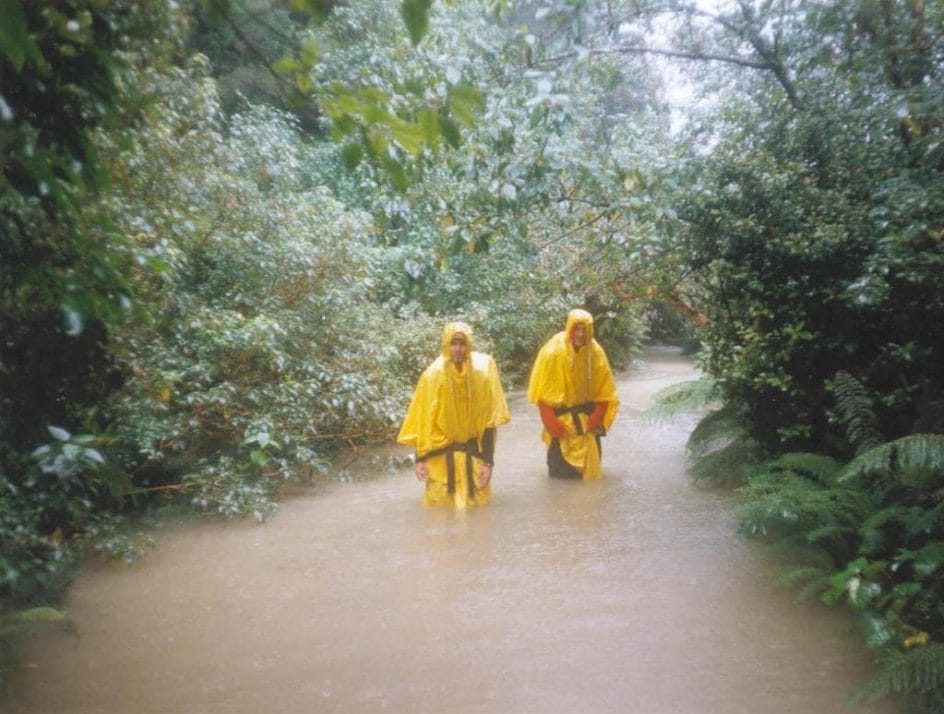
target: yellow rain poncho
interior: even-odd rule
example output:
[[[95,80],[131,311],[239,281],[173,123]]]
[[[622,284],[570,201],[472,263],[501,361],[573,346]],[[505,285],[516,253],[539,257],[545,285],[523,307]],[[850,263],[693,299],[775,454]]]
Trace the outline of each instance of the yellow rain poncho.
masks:
[[[538,354],[529,380],[528,399],[542,410],[542,419],[550,419],[561,432],[559,437],[551,436],[546,420],[541,439],[549,447],[549,466],[551,466],[550,449],[556,449],[555,440],[559,443],[560,454],[569,466],[585,479],[597,479],[601,477],[599,436],[610,428],[616,417],[619,404],[614,378],[605,351],[593,337],[593,319],[589,312],[576,308],[568,314],[565,330],[556,334],[547,341]],[[572,341],[573,328],[582,323],[586,329],[586,345],[576,350]]]
[[[414,447],[417,459],[426,461],[428,473],[423,505],[451,505],[459,509],[487,504],[491,494],[490,484],[481,486],[477,480],[480,467],[487,455],[494,450],[494,431],[496,427],[509,421],[510,417],[495,361],[490,355],[472,351],[472,332],[468,325],[458,322],[447,325],[442,338],[442,352],[421,375],[397,439],[399,443]],[[457,332],[465,336],[467,348],[465,363],[458,367],[450,358],[450,343]]]

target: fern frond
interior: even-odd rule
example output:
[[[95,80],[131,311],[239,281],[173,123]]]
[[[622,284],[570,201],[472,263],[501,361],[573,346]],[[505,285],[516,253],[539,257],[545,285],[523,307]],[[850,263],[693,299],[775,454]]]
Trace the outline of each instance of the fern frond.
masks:
[[[821,542],[828,542],[835,539],[848,536],[855,533],[856,529],[850,526],[834,525],[828,525],[810,530],[806,533],[806,538],[807,542],[814,545]]]
[[[767,467],[770,472],[784,471],[794,473],[814,481],[820,484],[830,486],[834,484],[843,472],[844,464],[830,457],[819,454],[804,452],[791,452],[782,455],[770,463]]]
[[[785,474],[772,478],[761,478],[754,476],[748,485],[738,490],[747,497],[744,502],[736,508],[736,512],[743,522],[754,524],[752,530],[758,530],[757,526],[762,526],[764,530],[780,534],[789,533],[802,533],[804,541],[808,542],[809,534],[818,533],[818,540],[822,540],[827,528],[850,531],[854,529],[860,515],[854,499],[847,498],[848,494],[827,489],[808,479],[792,474]]]
[[[940,697],[940,693],[944,688],[944,644],[933,644],[896,655],[883,665],[876,676],[857,690],[854,696],[855,701],[867,700],[874,701],[890,694],[910,693],[924,695],[935,693]]]
[[[829,578],[832,572],[830,569],[808,565],[784,568],[782,573],[777,578],[778,584],[796,589],[798,598],[802,600],[820,594],[829,587]]]
[[[745,437],[745,429],[735,407],[731,405],[725,405],[702,418],[690,435],[687,442],[686,449],[690,457],[696,458],[704,455],[738,439]]]
[[[734,487],[744,483],[748,469],[759,461],[759,447],[752,439],[740,438],[722,447],[695,459],[689,469],[690,474],[694,481],[709,483],[720,486]]]
[[[881,529],[890,524],[896,524],[907,526],[914,516],[913,509],[896,505],[893,505],[877,511],[868,516],[864,521],[862,525],[862,529]]]
[[[851,444],[855,447],[857,454],[866,452],[881,444],[883,440],[877,425],[877,418],[871,394],[865,385],[846,371],[838,371],[832,382],[832,390],[836,396],[837,404]]]
[[[745,498],[735,510],[740,522],[739,532],[748,536],[762,534],[777,538],[779,543],[789,546],[806,545],[820,549],[841,562],[855,555],[861,540],[859,526],[866,517],[875,510],[875,498],[872,494],[854,489],[825,485],[796,471],[774,468],[780,460],[775,460],[757,467],[750,475],[748,483],[737,491]]]
[[[695,380],[691,380],[674,384],[658,392],[652,397],[651,404],[642,414],[643,419],[653,422],[667,421],[677,417],[682,414],[700,410],[718,403],[720,396],[717,384],[714,380],[706,377]]]
[[[893,441],[885,443],[858,456],[849,464],[841,478],[844,482],[856,479],[888,478],[894,475],[911,474],[925,474],[931,483],[927,484],[936,488],[944,487],[944,434],[910,434],[909,435]]]

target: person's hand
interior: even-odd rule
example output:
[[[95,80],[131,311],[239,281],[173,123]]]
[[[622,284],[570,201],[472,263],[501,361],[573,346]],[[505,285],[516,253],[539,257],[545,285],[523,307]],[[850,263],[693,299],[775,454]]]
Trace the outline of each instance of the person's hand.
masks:
[[[486,463],[482,462],[479,469],[478,476],[478,484],[480,488],[483,488],[489,484],[492,474],[493,466]]]
[[[545,427],[550,435],[554,438],[562,438],[568,435],[568,428],[563,422],[555,418],[553,420],[549,420],[545,423]]]
[[[426,482],[429,477],[428,469],[427,465],[425,461],[416,461],[414,464],[414,472],[418,480],[422,482]]]
[[[552,407],[542,402],[538,402],[539,413],[545,430],[554,438],[561,438],[567,434],[565,425],[557,418]]]

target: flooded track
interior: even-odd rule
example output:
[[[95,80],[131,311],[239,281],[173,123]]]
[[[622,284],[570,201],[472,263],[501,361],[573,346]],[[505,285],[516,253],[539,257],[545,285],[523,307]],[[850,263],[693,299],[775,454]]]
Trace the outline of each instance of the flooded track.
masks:
[[[842,615],[773,586],[757,547],[733,536],[734,522],[724,496],[694,488],[684,474],[684,445],[694,419],[654,424],[638,418],[652,393],[694,375],[689,362],[671,353],[650,354],[648,370],[621,379],[622,414],[605,440],[602,482],[548,481],[536,412],[517,394],[511,395],[512,423],[500,429],[491,505],[467,514],[421,508],[421,486],[408,469],[362,482],[338,482],[287,501],[270,523],[189,523],[158,532],[159,550],[132,568],[89,568],[78,578],[66,604],[79,636],[49,635],[31,644],[15,681],[14,699],[0,709],[11,714],[167,714],[427,712],[431,713],[816,714],[843,712],[893,714],[891,705],[846,707],[845,696],[871,672],[868,653]]]

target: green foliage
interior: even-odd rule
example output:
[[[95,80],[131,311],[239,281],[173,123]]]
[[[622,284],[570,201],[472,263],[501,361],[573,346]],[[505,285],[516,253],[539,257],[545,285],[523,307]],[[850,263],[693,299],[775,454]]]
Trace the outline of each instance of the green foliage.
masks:
[[[890,656],[883,664],[881,673],[857,691],[857,699],[874,701],[892,694],[914,694],[929,704],[929,711],[937,711],[941,703],[941,692],[944,688],[944,645],[938,645],[920,646],[908,651]]]
[[[644,334],[644,303],[627,302],[611,285],[646,279],[637,265],[644,246],[652,245],[655,210],[641,185],[645,179],[631,150],[621,154],[621,139],[634,147],[650,140],[643,129],[655,120],[639,107],[639,122],[628,128],[615,121],[601,126],[599,114],[624,107],[607,108],[607,93],[593,81],[605,75],[610,89],[641,80],[602,61],[528,70],[521,49],[530,41],[522,29],[490,20],[477,2],[433,6],[429,30],[419,48],[407,47],[390,4],[365,3],[336,10],[315,36],[323,57],[314,68],[315,86],[329,88],[326,106],[341,136],[348,137],[341,152],[346,163],[358,165],[354,172],[360,189],[355,200],[374,216],[384,249],[378,297],[397,309],[417,301],[425,313],[444,316],[465,315],[494,336],[497,355],[518,380],[547,334],[559,329],[568,308],[584,304],[598,317],[599,335],[617,365],[625,364]],[[454,117],[462,138],[448,152],[434,140],[438,131],[447,129],[442,117]],[[420,116],[425,138],[397,130],[395,117]],[[614,147],[611,156],[601,156],[592,145],[603,138]],[[400,167],[391,175],[390,165],[377,167],[378,157],[391,157]],[[575,72],[580,82],[570,95],[565,90]],[[398,177],[396,191],[389,188],[390,175]],[[354,95],[350,90],[350,77],[358,78]],[[470,93],[470,85],[489,90]],[[380,123],[368,127],[368,115]]]
[[[404,358],[397,349],[410,332],[371,301],[375,230],[366,213],[346,209],[324,188],[313,184],[305,169],[323,155],[309,149],[289,115],[261,107],[224,119],[206,63],[198,56],[189,68],[147,78],[164,100],[149,107],[145,122],[129,136],[130,146],[109,146],[110,168],[120,189],[103,200],[115,223],[136,239],[131,259],[143,269],[133,274],[134,285],[149,318],[116,333],[112,352],[125,377],[123,387],[112,399],[112,457],[135,474],[133,490],[180,494],[196,507],[230,517],[250,515],[261,521],[274,511],[273,497],[282,482],[323,473],[336,445],[390,438],[415,375],[402,373]]]
[[[103,402],[119,381],[106,350],[110,332],[136,312],[120,247],[125,239],[100,215],[84,212],[84,205],[109,183],[93,134],[100,129],[116,130],[134,119],[135,105],[127,101],[125,81],[136,64],[163,64],[185,24],[178,6],[163,0],[103,3],[93,0],[47,3],[5,0],[0,7],[0,217],[0,427],[0,601],[21,605],[33,599],[53,599],[65,585],[83,530],[98,520],[100,511],[113,508],[126,477],[105,459]]]
[[[943,255],[938,228],[944,216],[944,175],[941,171],[941,95],[929,89],[941,79],[940,49],[929,28],[941,24],[941,7],[893,2],[879,14],[875,3],[821,4],[809,10],[788,4],[777,9],[777,49],[756,34],[763,22],[742,8],[724,8],[725,31],[716,52],[721,55],[736,47],[753,47],[758,66],[771,71],[739,76],[712,129],[694,140],[714,144],[691,174],[693,190],[680,195],[679,212],[685,224],[680,243],[710,316],[703,366],[723,384],[726,398],[743,405],[750,434],[769,450],[818,449],[844,459],[859,449],[916,431],[944,431],[940,345],[944,343],[940,281]],[[822,410],[836,389],[841,400],[837,413]]]
[[[868,481],[886,478],[891,474],[907,480],[906,486],[923,488],[933,491],[944,487],[944,481],[940,480],[944,474],[944,434],[914,434],[878,446],[859,456],[849,465],[845,478]]]
[[[944,530],[940,505],[941,444],[939,434],[904,434],[941,430],[940,334],[925,327],[940,320],[939,248],[926,217],[939,222],[941,205],[925,197],[941,193],[940,160],[924,139],[940,132],[924,124],[932,115],[938,127],[942,106],[906,74],[881,73],[892,64],[885,38],[922,19],[894,2],[880,24],[867,11],[853,17],[836,6],[793,18],[815,23],[816,30],[792,25],[790,37],[807,37],[820,54],[805,56],[800,44],[780,59],[793,63],[792,99],[762,80],[724,116],[729,141],[722,139],[706,164],[711,175],[680,211],[688,223],[686,248],[703,290],[712,297],[704,367],[724,385],[726,402],[741,409],[748,432],[772,453],[803,444],[844,459],[860,454],[840,471],[827,456],[785,455],[756,469],[743,491],[742,532],[771,538],[794,564],[784,576],[787,581],[830,602],[844,601],[861,615],[867,641],[882,652],[883,671],[867,692],[916,692],[932,709],[941,705],[940,682],[924,668],[942,639],[941,572]],[[892,42],[903,46],[922,33],[917,24]],[[829,25],[835,46],[829,48],[819,33]],[[837,61],[840,43],[848,62]],[[924,127],[912,133],[912,121]]]
[[[60,5],[6,0],[3,4],[4,30],[0,39],[0,73],[5,78],[0,99],[0,255],[0,282],[4,332],[61,323],[47,349],[60,350],[92,320],[109,324],[122,319],[127,312],[128,292],[121,263],[115,260],[107,245],[92,239],[74,225],[77,207],[87,192],[101,187],[107,180],[89,132],[115,122],[121,94],[121,75],[133,60],[136,40],[144,35],[154,39],[149,60],[158,62],[162,36],[155,36],[154,27],[160,27],[165,39],[182,30],[181,15],[164,1],[99,3],[93,0],[78,0]],[[8,347],[4,343],[3,362],[8,364]],[[13,342],[13,354],[20,346],[20,339]]]
[[[879,651],[881,667],[875,679],[863,687],[858,695],[872,698],[894,693],[911,693],[932,710],[944,703],[941,673],[941,644],[944,639],[944,612],[940,607],[944,591],[944,502],[941,497],[944,474],[944,436],[916,434],[872,448],[846,464],[817,454],[787,454],[764,464],[751,474],[748,484],[740,490],[745,500],[739,509],[741,533],[771,539],[789,565],[784,580],[807,594],[818,593],[826,603],[844,602],[860,616],[867,642]]]
[[[644,416],[648,419],[656,421],[671,419],[681,414],[698,410],[703,410],[717,402],[719,393],[717,384],[713,380],[706,378],[676,383],[660,391],[652,397],[651,404],[644,412]]]
[[[741,532],[748,535],[774,536],[791,544],[818,544],[842,563],[857,553],[856,531],[867,515],[875,510],[876,505],[868,500],[868,494],[850,489],[832,489],[843,466],[831,458],[814,454],[787,454],[756,468],[740,491],[745,497],[745,502],[739,510]]]
[[[737,441],[742,441],[748,438],[743,423],[743,418],[735,405],[729,403],[710,412],[701,419],[689,436],[686,449],[690,457],[698,458],[707,454],[721,446]],[[717,399],[717,391],[713,390],[711,394],[713,398]]]
[[[689,468],[689,473],[694,481],[722,487],[732,487],[744,483],[746,471],[758,460],[759,449],[757,444],[746,437],[733,440],[698,457]]]
[[[881,437],[876,424],[877,419],[872,396],[861,382],[845,371],[840,371],[836,375],[831,388],[835,394],[840,421],[847,425],[847,437],[858,453],[868,451],[880,444]]]
[[[734,403],[718,405],[721,392],[716,381],[706,376],[694,380],[675,384],[654,395],[651,406],[645,412],[646,418],[654,420],[671,419],[685,413],[702,413],[686,444],[686,452],[690,461],[689,474],[694,481],[721,487],[741,486],[745,481],[752,467],[763,459],[763,451],[747,432],[743,415]]]
[[[305,75],[297,64],[285,66],[286,54],[299,46],[306,61],[315,62],[318,49],[306,41],[307,27],[312,18],[325,19],[330,8],[330,2],[278,3],[265,0],[205,0],[193,4],[192,30],[188,40],[188,50],[206,55],[210,61],[218,87],[221,107],[228,114],[246,110],[247,104],[267,105],[296,115],[303,126],[310,131],[317,131],[321,117],[317,108],[307,101],[299,86],[306,86],[295,77],[296,72],[303,81]]]
[[[408,30],[412,41],[414,45],[419,43],[428,30],[429,24],[429,13],[432,0],[404,0],[401,4],[401,15]]]

